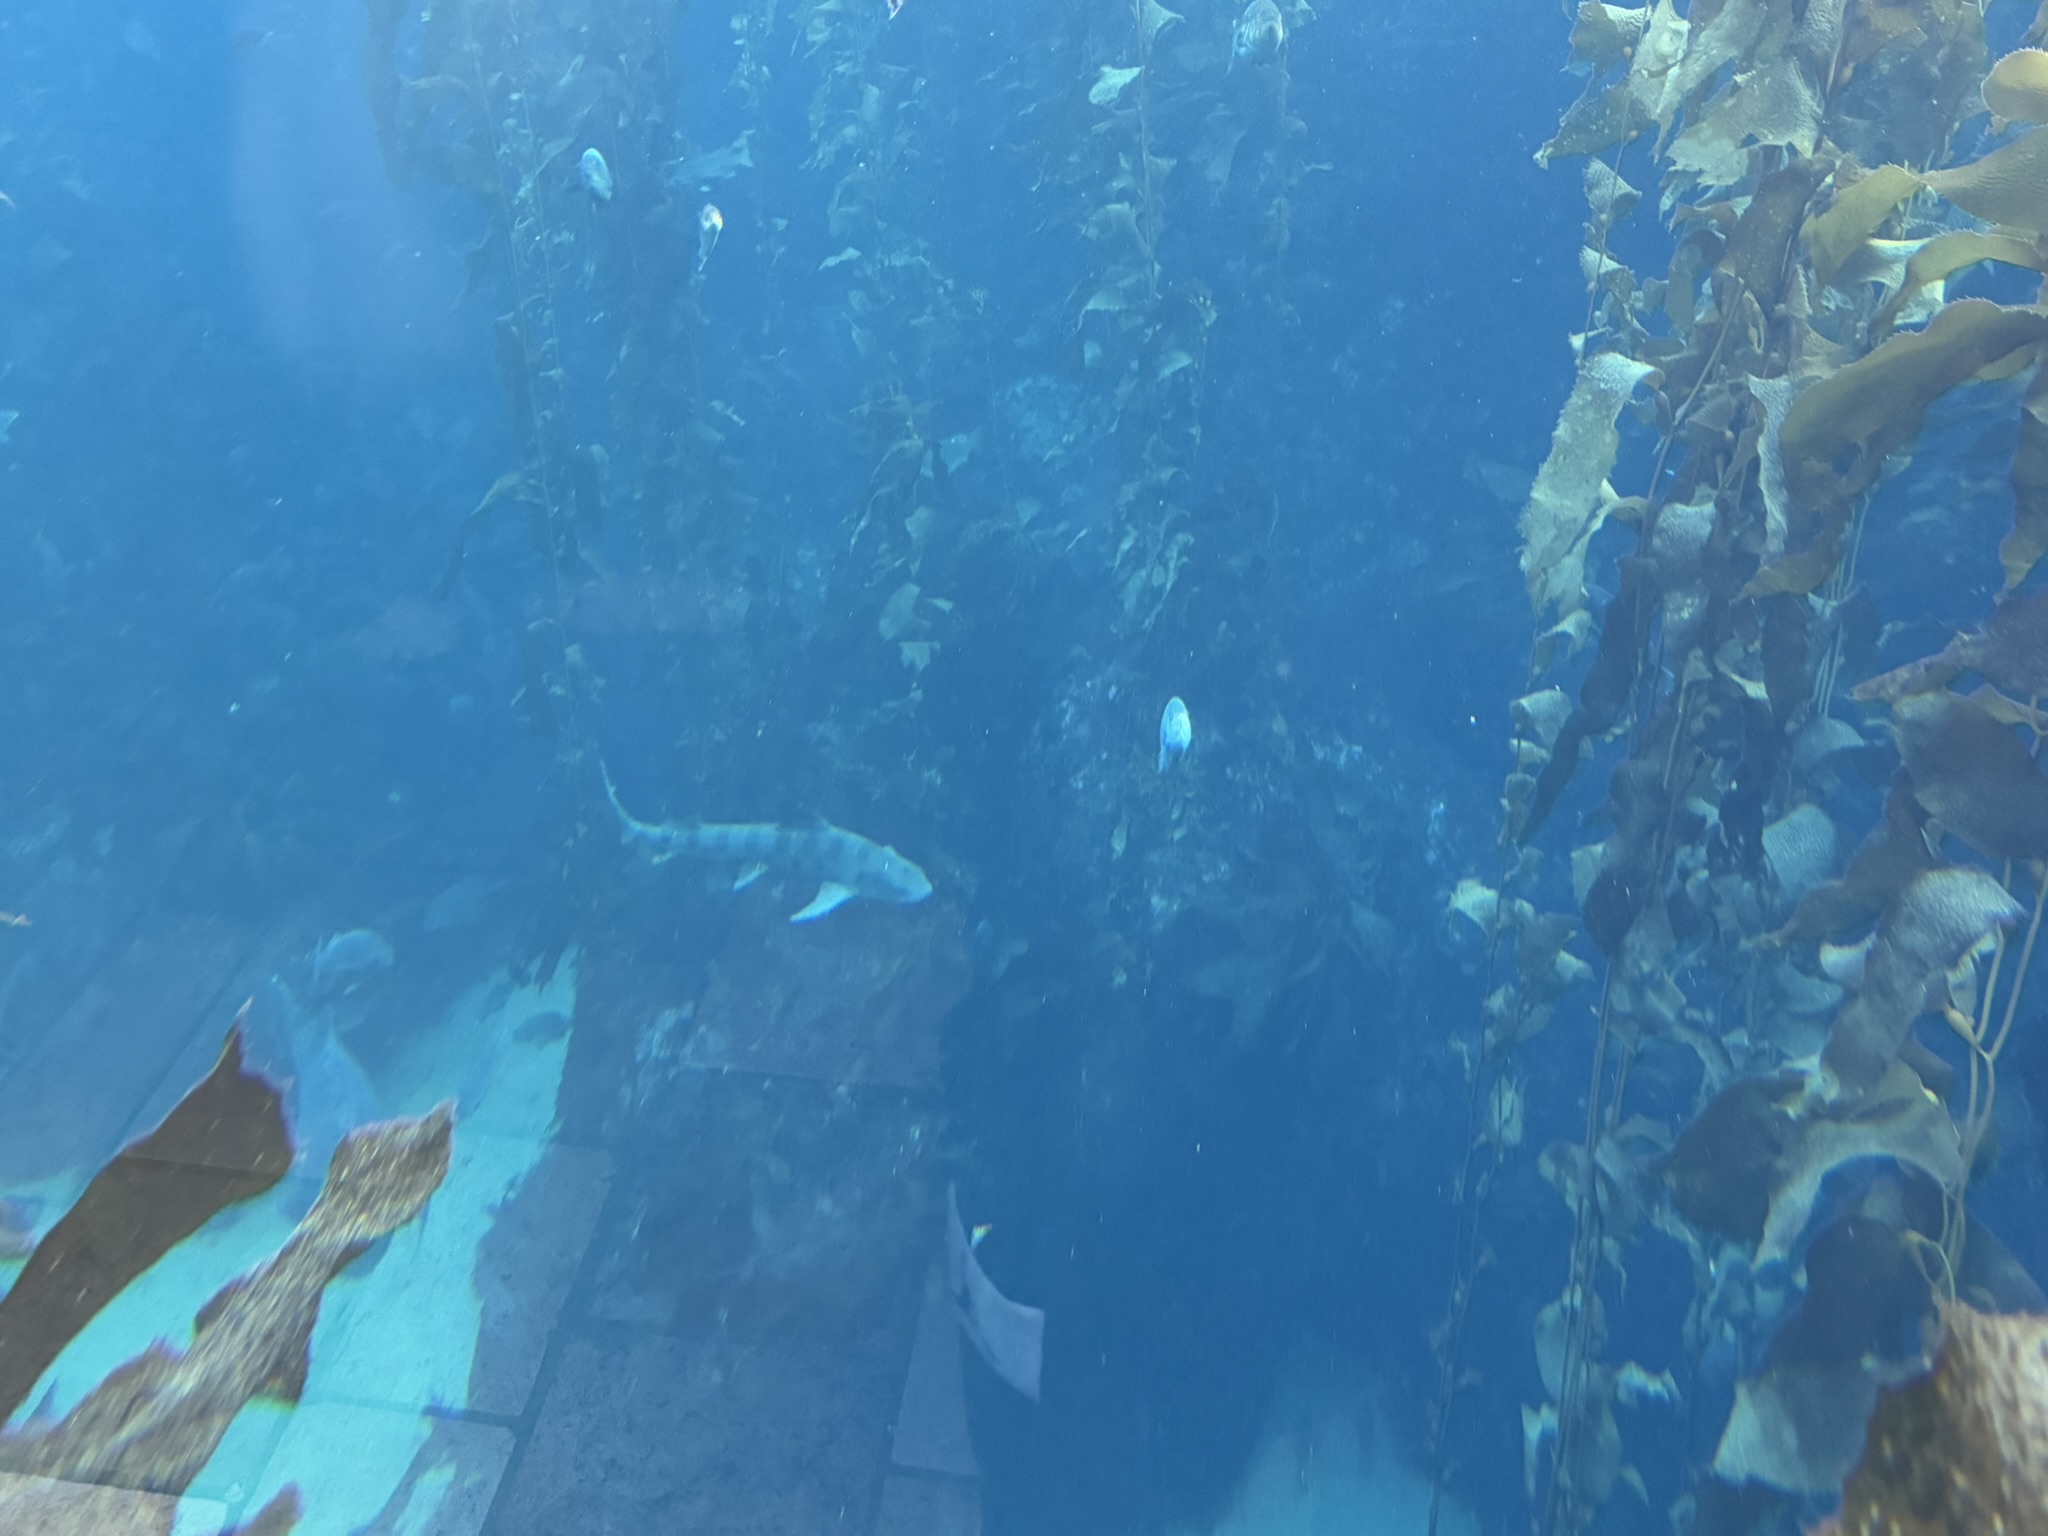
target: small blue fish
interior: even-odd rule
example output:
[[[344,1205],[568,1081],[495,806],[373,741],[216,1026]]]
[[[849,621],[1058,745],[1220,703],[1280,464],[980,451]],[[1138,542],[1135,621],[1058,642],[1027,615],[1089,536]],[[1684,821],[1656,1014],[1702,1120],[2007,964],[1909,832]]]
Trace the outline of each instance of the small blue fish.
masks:
[[[599,202],[608,202],[612,199],[614,188],[614,178],[605,158],[597,148],[591,147],[585,150],[580,158],[579,165],[581,179],[584,186]]]
[[[1187,752],[1192,743],[1192,727],[1190,714],[1183,700],[1176,695],[1169,700],[1162,713],[1159,729],[1159,743],[1158,772],[1163,775],[1171,762]]]
[[[395,962],[395,952],[387,939],[373,929],[355,929],[331,935],[315,949],[310,957],[312,990],[315,997],[351,987],[370,975],[390,969]]]
[[[281,977],[271,976],[241,1014],[247,1065],[282,1087],[297,1170],[324,1170],[341,1138],[358,1127],[385,1118],[378,1095],[364,1068],[337,1034],[333,1009],[321,1005],[308,1011]]]

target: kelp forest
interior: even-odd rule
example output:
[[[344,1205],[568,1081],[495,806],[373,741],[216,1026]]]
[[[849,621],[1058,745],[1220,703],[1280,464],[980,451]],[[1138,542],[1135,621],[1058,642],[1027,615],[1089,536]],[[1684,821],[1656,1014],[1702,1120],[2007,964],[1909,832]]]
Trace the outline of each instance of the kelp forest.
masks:
[[[156,767],[135,729],[223,732],[178,755],[151,834],[80,813],[78,844],[163,857],[168,908],[276,909],[338,868],[363,911],[235,952],[260,1000],[157,1135],[244,1139],[242,1187],[149,1197],[154,1142],[136,1137],[37,1244],[0,1314],[0,1376],[19,1407],[46,1368],[19,1317],[42,1307],[51,1354],[226,1207],[299,1176],[311,1213],[199,1314],[192,1355],[139,1354],[74,1415],[0,1433],[9,1467],[183,1494],[250,1400],[298,1401],[322,1293],[394,1232],[424,1245],[443,1182],[477,1190],[466,1122],[495,1063],[548,1057],[529,1139],[608,1161],[554,1298],[607,1349],[642,1324],[654,1348],[912,1343],[932,1251],[1041,1314],[1043,1396],[965,1357],[976,1533],[1303,1530],[1242,1513],[1250,1466],[1307,1484],[1332,1422],[1386,1530],[1918,1536],[2048,1533],[2048,1301],[2042,1281],[2048,968],[2048,18],[2009,0],[1586,0],[1566,17],[1396,1],[1361,17],[1303,0],[1131,0],[1025,9],[905,0],[362,0],[342,74],[417,263],[480,398],[363,409],[385,424],[327,460],[317,497],[280,490],[247,518],[278,551],[176,546],[192,582],[90,602],[100,548],[52,519],[26,542],[51,612],[205,614],[214,652],[284,658],[186,709],[172,650],[132,641],[122,706],[50,748],[80,653],[17,671],[19,736],[66,762]],[[301,1029],[301,1080],[341,1063],[324,1194],[284,1129],[289,1094],[252,1065],[267,1010]],[[682,874],[710,841],[856,849],[916,874],[880,897],[832,865],[769,901],[762,866]],[[375,991],[425,952],[448,999],[492,974],[494,1059],[479,1066]],[[92,318],[75,230],[34,247],[34,280],[73,303],[3,387],[29,400],[60,336]],[[23,160],[72,161],[0,124],[0,236],[36,199]],[[405,1119],[358,1112],[394,1061],[452,1074]],[[57,1271],[121,1224],[137,1231],[85,1306]],[[331,570],[274,532],[362,501]],[[507,1474],[544,1514],[475,1530],[558,1529],[571,1497],[525,1460]],[[69,807],[0,846],[24,870],[70,836]],[[862,1357],[876,1447],[906,1372]],[[539,1422],[524,1398],[483,1427],[510,1443]],[[343,568],[388,585],[358,602],[323,589]],[[563,1367],[537,1326],[525,1390]],[[300,1496],[280,1493],[253,1530],[291,1530]],[[198,784],[235,807],[210,820],[177,804]],[[64,208],[101,218],[82,170]]]
[[[1489,984],[1468,1065],[1473,1141],[1462,1170],[1459,1262],[1439,1343],[1438,1467],[1450,1466],[1469,1355],[1460,1338],[1474,1288],[1508,1284],[1490,1265],[1489,1194],[1507,1166],[1530,1157],[1563,1204],[1553,1294],[1533,1315],[1542,1397],[1522,1408],[1525,1485],[1539,1533],[1655,1523],[1636,1452],[1657,1415],[1684,1436],[1680,1530],[1780,1530],[1819,1521],[1849,1534],[2037,1529],[2044,1509],[2042,1322],[2043,1294],[2001,1241],[2001,1222],[2038,1223],[2040,1185],[1984,1209],[1977,1192],[2011,1153],[2001,1085],[2045,1003],[2037,962],[2047,868],[2048,599],[2035,577],[2048,543],[2048,437],[2039,274],[2048,269],[2048,55],[2026,45],[1992,58],[1977,4],[1725,3],[1579,8],[1570,45],[1589,82],[1537,159],[1584,185],[1586,314],[1571,338],[1577,376],[1521,518],[1521,563],[1535,626],[1528,691],[1514,702],[1497,876],[1461,882],[1453,909],[1484,938]],[[1583,1129],[1538,1148],[1523,1140],[1530,1042],[1563,1029],[1584,1061]],[[1673,1243],[1691,1268],[1692,1297],[1668,1344],[1629,1324],[1631,1267]],[[1652,1372],[1626,1356],[1620,1338],[1682,1364]]]

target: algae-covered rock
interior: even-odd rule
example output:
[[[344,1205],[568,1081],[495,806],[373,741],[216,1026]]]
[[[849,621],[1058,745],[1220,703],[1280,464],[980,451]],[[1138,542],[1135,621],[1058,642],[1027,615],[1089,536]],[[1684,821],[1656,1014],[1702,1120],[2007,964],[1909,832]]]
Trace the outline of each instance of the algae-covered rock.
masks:
[[[2048,1316],[1991,1316],[1958,1302],[1944,1308],[1945,1339],[1933,1374],[1909,1385],[1884,1392],[1872,1416],[1862,1458],[1848,1483],[1838,1523],[1842,1536],[1972,1536],[2001,1530],[2016,1536],[2048,1530]]]

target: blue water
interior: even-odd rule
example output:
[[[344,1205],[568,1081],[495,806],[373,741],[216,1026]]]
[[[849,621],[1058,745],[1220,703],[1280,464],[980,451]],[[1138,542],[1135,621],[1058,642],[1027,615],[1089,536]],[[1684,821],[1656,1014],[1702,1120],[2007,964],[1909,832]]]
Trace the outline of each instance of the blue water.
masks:
[[[1576,90],[1556,9],[1395,3],[1294,12],[1279,63],[1222,71],[1236,6],[1190,4],[1152,39],[1159,85],[1139,130],[1087,99],[1100,62],[1137,33],[1123,7],[909,0],[889,22],[858,6],[539,5],[384,0],[98,0],[0,15],[0,377],[0,767],[0,907],[33,920],[0,936],[0,1090],[166,1106],[251,988],[262,1068],[292,1080],[314,1174],[351,1123],[407,1109],[408,1072],[469,1114],[520,1053],[566,1040],[550,1138],[611,1168],[588,1259],[566,1266],[531,1398],[447,1415],[506,1436],[506,1474],[467,1531],[750,1530],[745,1469],[659,1471],[702,1420],[652,1409],[562,1460],[566,1393],[589,1352],[740,1339],[752,1350],[908,1334],[949,1183],[1003,1292],[1047,1314],[1040,1401],[967,1364],[982,1529],[1025,1534],[1360,1528],[1425,1482],[1467,1101],[1456,1041],[1473,1037],[1483,956],[1443,912],[1461,876],[1494,877],[1507,701],[1526,691],[1529,622],[1514,521],[1568,389],[1584,310],[1578,165],[1531,162]],[[1565,1275],[1568,1220],[1525,1155],[1495,1189],[1448,1450],[1449,1529],[1527,1529],[1520,1410],[1542,1396],[1528,1334]],[[775,871],[738,893],[685,859],[651,868],[618,846],[598,762],[638,817],[847,827],[918,862],[936,892],[902,913],[869,898],[790,931],[815,882]],[[1675,1244],[1638,1246],[1609,1354],[1678,1369],[1692,1275]],[[1580,1134],[1590,1033],[1581,1009],[1527,1057],[1528,1151]],[[124,1034],[43,1051],[44,1031],[105,975],[143,995],[179,969],[147,1073]],[[1619,1494],[1601,1529],[1660,1526],[1706,1430],[1660,1409],[1625,1418],[1650,1505]],[[133,1111],[73,1124],[0,1133],[1,1176],[35,1187],[111,1157]],[[931,1035],[899,1078],[864,1049],[820,1066],[789,1040],[883,994]],[[498,1001],[570,967],[577,1008],[424,1051],[467,988],[495,974]],[[1239,1490],[1279,1443],[1327,1514],[1249,1515]],[[313,969],[317,945],[365,928],[392,950],[344,978]],[[736,1108],[755,1023],[795,1055]],[[1158,714],[1180,695],[1194,744],[1159,771]],[[1103,211],[1152,198],[1144,261]],[[1643,1095],[1682,1113],[1693,1083],[1649,1077]],[[519,1332],[485,1296],[481,1351]],[[576,172],[593,146],[614,178],[601,200]],[[873,1277],[846,1258],[863,1232],[888,1248]],[[1971,620],[1972,569],[1944,620]]]

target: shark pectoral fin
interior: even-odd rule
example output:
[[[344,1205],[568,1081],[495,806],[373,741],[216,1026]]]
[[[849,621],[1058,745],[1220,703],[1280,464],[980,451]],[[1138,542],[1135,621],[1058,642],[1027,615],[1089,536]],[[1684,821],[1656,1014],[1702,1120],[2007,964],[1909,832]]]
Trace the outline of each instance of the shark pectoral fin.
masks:
[[[806,906],[791,915],[790,922],[795,923],[815,920],[831,912],[851,898],[855,893],[849,888],[831,881],[824,881],[820,886],[815,896]]]
[[[756,882],[767,871],[767,865],[758,861],[749,864],[740,870],[733,882],[732,889],[736,891],[744,890]]]

